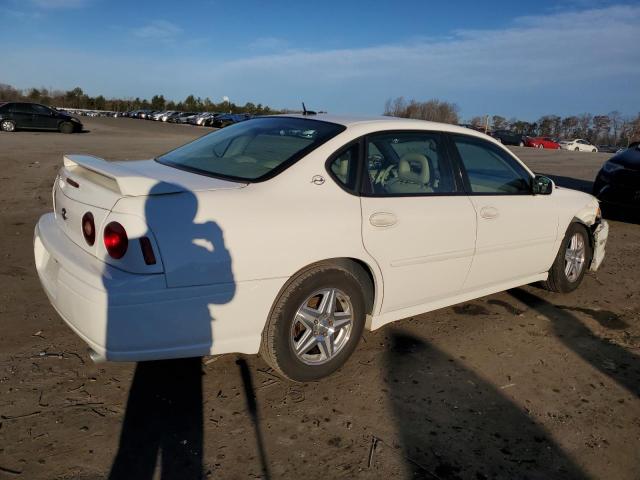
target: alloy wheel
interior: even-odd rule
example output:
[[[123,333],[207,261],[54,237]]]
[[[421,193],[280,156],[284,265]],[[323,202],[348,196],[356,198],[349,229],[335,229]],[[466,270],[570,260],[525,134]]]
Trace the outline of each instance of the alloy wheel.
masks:
[[[569,282],[574,282],[579,278],[585,263],[585,241],[583,235],[578,233],[574,233],[566,249],[565,256],[565,276]]]
[[[348,342],[354,325],[353,308],[349,296],[337,288],[326,288],[314,292],[301,304],[296,313],[291,327],[290,340],[293,351],[298,359],[308,365],[320,365],[328,362],[341,352]]]
[[[15,127],[15,125],[10,121],[3,121],[0,126],[3,131],[11,132],[14,131]]]

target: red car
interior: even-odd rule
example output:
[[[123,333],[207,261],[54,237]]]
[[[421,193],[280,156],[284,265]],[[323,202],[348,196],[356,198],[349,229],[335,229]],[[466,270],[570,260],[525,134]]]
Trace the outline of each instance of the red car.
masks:
[[[559,149],[561,148],[559,143],[548,137],[527,137],[525,140],[525,146],[530,147],[538,148],[555,149]]]

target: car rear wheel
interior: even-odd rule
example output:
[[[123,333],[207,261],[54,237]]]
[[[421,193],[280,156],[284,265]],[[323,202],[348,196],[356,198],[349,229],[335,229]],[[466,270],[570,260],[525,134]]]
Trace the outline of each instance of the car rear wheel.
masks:
[[[591,152],[596,153],[596,149],[595,148],[591,150],[593,151]]]
[[[579,151],[579,147],[577,147],[573,150],[575,151]]]
[[[364,328],[365,316],[365,297],[363,293],[367,287],[368,277],[362,268],[349,262],[315,264],[296,275],[286,286],[275,303],[263,332],[261,354],[270,366],[287,378],[297,382],[314,381],[329,375],[342,366],[354,351]]]
[[[15,131],[15,122],[14,122],[10,120],[3,120],[0,124],[0,129],[3,131],[7,132],[11,132]]]
[[[74,132],[74,128],[72,124],[69,122],[62,122],[59,126],[59,130],[61,133],[70,134]]]
[[[567,293],[573,291],[581,284],[592,257],[592,250],[589,235],[587,230],[582,224],[576,223],[572,223],[569,227],[566,233],[555,260],[549,272],[547,281],[543,284],[545,288],[551,291],[563,293]]]

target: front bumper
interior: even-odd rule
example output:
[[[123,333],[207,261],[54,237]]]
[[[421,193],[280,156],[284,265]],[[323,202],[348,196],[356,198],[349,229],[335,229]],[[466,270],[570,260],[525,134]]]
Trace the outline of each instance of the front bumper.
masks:
[[[53,306],[62,318],[91,348],[93,360],[137,361],[199,356],[232,352],[258,353],[262,329],[272,303],[284,280],[270,280],[176,288],[167,288],[164,274],[132,274],[110,266],[83,250],[69,239],[56,224],[53,214],[41,216],[34,233],[34,253],[36,269],[42,285]]]
[[[604,259],[605,255],[605,251],[609,230],[609,224],[604,220],[602,220],[593,233],[593,255],[590,267],[590,271],[597,271]]]

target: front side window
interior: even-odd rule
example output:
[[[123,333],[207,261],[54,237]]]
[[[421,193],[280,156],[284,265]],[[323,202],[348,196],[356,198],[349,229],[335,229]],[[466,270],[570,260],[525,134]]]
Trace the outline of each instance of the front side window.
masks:
[[[241,122],[209,134],[157,158],[158,162],[171,166],[211,176],[248,181],[261,181],[275,174],[335,136],[344,131],[345,127],[337,124],[303,118],[275,117],[262,117]]]
[[[482,139],[460,135],[454,135],[453,140],[467,175],[472,193],[485,194],[531,194],[530,181],[530,175],[522,166],[499,147]]]
[[[53,112],[50,109],[42,105],[37,104],[33,104],[32,107],[35,112],[36,113],[42,115],[49,115]]]
[[[457,190],[451,165],[443,136],[437,132],[386,132],[367,136],[367,172],[363,193],[377,196],[450,194]]]

